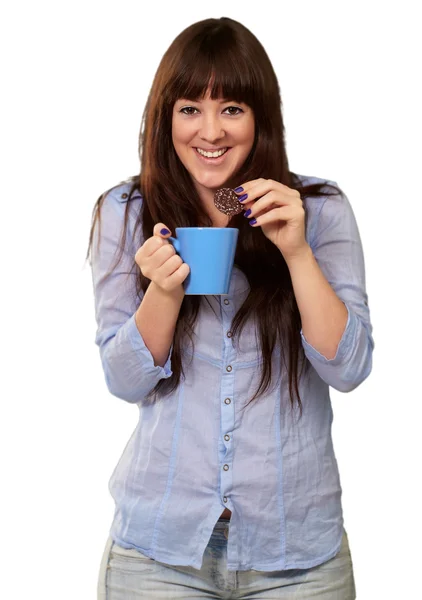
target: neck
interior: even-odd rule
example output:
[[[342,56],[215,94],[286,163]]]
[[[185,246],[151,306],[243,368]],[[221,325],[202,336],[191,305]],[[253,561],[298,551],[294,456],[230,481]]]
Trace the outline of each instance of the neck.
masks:
[[[229,218],[228,216],[221,213],[219,213],[219,216],[212,217],[213,223],[213,227],[219,227],[226,228],[229,222]]]
[[[215,207],[214,200],[214,194],[216,190],[211,189],[207,188],[203,189],[198,189],[198,193],[200,197],[202,203],[207,213],[212,221],[212,227],[227,227],[229,220],[230,220],[228,216],[222,213]]]

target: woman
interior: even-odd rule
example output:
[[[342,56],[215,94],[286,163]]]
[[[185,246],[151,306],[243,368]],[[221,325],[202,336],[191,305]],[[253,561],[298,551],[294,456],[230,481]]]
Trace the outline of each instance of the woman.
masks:
[[[334,182],[295,174],[288,168],[278,83],[268,57],[259,41],[241,23],[226,18],[205,20],[189,27],[174,40],[160,63],[146,106],[140,138],[141,174],[103,194],[96,203],[90,239],[91,260],[98,327],[96,339],[110,393],[139,407],[139,421],[109,482],[116,509],[100,570],[97,597],[111,600],[135,598],[312,598],[349,600],[355,597],[352,561],[343,524],[340,480],[331,437],[332,411],[328,386],[347,393],[357,387],[371,372],[373,343],[365,283],[363,253],[356,221],[347,198]],[[239,237],[228,296],[184,296],[183,283],[190,272],[167,239],[178,226],[238,227]],[[224,187],[234,188],[245,210],[231,218],[218,211],[213,202],[215,190]]]

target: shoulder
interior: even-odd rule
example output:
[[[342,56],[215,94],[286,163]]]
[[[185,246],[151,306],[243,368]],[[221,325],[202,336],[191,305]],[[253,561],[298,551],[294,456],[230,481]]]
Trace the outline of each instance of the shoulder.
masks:
[[[122,219],[128,209],[130,217],[138,215],[142,204],[142,196],[140,192],[135,186],[134,178],[129,179],[131,180],[124,181],[103,192],[100,196],[99,200],[101,216],[109,215],[110,216],[117,215]]]
[[[130,232],[134,232],[136,223],[139,225],[139,218],[142,201],[142,196],[139,191],[135,186],[134,177],[130,180],[124,181],[102,192],[96,203],[94,223],[98,222],[100,227],[105,226],[107,230],[117,231],[127,222]]]
[[[299,180],[301,188],[304,188],[303,193],[303,202],[307,215],[307,234],[308,240],[313,241],[319,233],[321,229],[325,229],[327,225],[341,220],[349,216],[352,211],[348,198],[336,181],[313,176],[308,176],[296,174],[296,176]],[[305,189],[315,185],[319,186],[317,195],[312,189],[308,191]]]
[[[336,181],[330,179],[313,176],[302,175],[300,174],[294,174],[299,181],[301,188],[305,188],[305,199],[311,201],[311,203],[321,204],[329,196],[333,195],[341,195],[342,191],[339,185]],[[314,196],[312,192],[306,192],[306,188],[310,188],[312,186],[320,186],[320,193]],[[327,195],[323,194],[327,191]],[[337,189],[337,194],[335,193]]]
[[[337,182],[333,180],[321,178],[320,177],[295,174],[296,178],[298,178],[303,202],[310,213],[319,213],[321,209],[328,199],[334,198],[338,203],[345,199],[347,200],[344,193]]]
[[[138,204],[142,202],[142,196],[139,190],[135,187],[135,183],[132,178],[116,185],[102,193],[103,200],[107,200],[112,203],[125,204],[129,202],[138,203]]]

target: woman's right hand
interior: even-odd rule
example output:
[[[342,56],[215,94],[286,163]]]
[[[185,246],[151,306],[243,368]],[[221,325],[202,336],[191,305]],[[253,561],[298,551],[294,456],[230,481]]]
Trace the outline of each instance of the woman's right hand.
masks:
[[[143,275],[152,281],[161,289],[166,292],[180,291],[183,283],[190,271],[189,267],[176,252],[173,246],[166,238],[170,237],[171,232],[167,226],[162,223],[154,225],[153,236],[146,240],[143,245],[139,248],[135,255],[135,260],[140,268]],[[170,233],[164,234],[160,233],[164,228]]]

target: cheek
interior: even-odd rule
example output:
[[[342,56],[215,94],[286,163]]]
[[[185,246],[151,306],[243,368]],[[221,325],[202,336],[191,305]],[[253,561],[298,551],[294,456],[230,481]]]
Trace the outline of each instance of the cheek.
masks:
[[[237,138],[239,143],[247,147],[251,148],[253,144],[254,139],[255,131],[254,123],[249,123],[243,126],[238,132]]]
[[[177,121],[173,122],[172,130],[173,144],[185,144],[189,143],[191,139],[193,134],[191,130],[193,129],[189,124],[185,122],[182,123]]]

